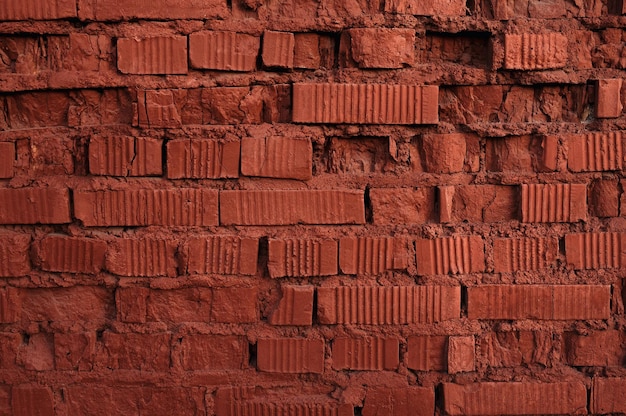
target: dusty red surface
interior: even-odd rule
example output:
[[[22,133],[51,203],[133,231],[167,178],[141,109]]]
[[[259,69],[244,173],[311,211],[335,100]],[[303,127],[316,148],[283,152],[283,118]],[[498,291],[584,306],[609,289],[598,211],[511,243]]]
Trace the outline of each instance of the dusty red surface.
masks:
[[[624,90],[626,6],[620,1],[366,0],[3,0],[0,17],[0,415],[326,415],[339,416],[410,415],[626,413],[626,343],[623,277],[626,260],[626,211],[622,184],[625,152]]]

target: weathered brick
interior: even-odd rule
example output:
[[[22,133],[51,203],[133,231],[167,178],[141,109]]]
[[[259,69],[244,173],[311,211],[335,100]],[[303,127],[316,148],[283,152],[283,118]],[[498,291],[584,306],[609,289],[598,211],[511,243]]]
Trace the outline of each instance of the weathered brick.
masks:
[[[117,315],[117,319],[122,322],[137,323],[145,323],[147,319],[147,306],[149,301],[150,289],[142,287],[129,287],[125,288],[120,288],[116,290],[115,299]]]
[[[622,193],[621,187],[618,179],[597,179],[592,182],[589,191],[589,199],[588,203],[591,216],[600,217],[615,217],[619,216],[620,200]]]
[[[6,370],[16,370],[20,368],[17,361],[18,354],[23,347],[23,336],[19,333],[4,333],[0,333],[0,368]],[[0,403],[0,414],[2,414],[2,406]],[[2,393],[0,391],[0,397],[2,397]]]
[[[258,252],[259,242],[257,238],[245,238],[230,236],[210,236],[202,238],[193,238],[189,240],[186,245],[186,264],[185,268],[188,273],[205,274],[233,274],[254,275],[257,271]]]
[[[12,178],[14,175],[14,166],[16,162],[16,150],[15,143],[11,142],[0,142],[0,179]]]
[[[333,368],[337,370],[372,370],[376,371],[389,370],[393,370],[397,368],[399,364],[399,351],[400,347],[398,339],[377,337],[370,337],[354,338],[340,337],[334,339],[332,345],[332,352]]]
[[[476,273],[485,271],[484,247],[484,243],[481,237],[477,236],[459,236],[457,237],[451,237],[432,239],[420,239],[416,240],[416,252],[418,275],[461,274]]]
[[[391,0],[389,1],[385,1],[385,12],[389,13],[406,14],[429,16],[464,16],[466,13],[466,5],[464,0],[434,0],[430,1],[412,0]]]
[[[0,323],[11,323],[18,322],[22,313],[22,302],[23,294],[20,288],[9,287],[4,288],[0,288]]]
[[[104,265],[105,255],[107,248],[107,244],[103,241],[90,238],[71,237],[51,234],[45,237],[40,243],[38,252],[41,263],[41,268],[47,271],[77,273],[90,273],[94,274],[100,272]]]
[[[295,33],[294,60],[294,68],[316,69],[323,65],[322,48],[322,43],[327,39],[316,33]]]
[[[317,313],[320,324],[398,325],[418,323],[433,323],[460,318],[460,287],[446,286],[359,286],[353,287],[343,286],[341,287],[321,287],[317,289]]]
[[[32,20],[51,20],[69,18],[75,18],[77,15],[77,5],[75,0],[6,0],[0,9],[0,20],[5,21]]]
[[[413,189],[415,188],[395,188],[391,189],[383,188],[374,188],[370,189],[370,197],[372,208],[373,220],[375,224],[380,225],[411,224],[420,224],[434,221],[436,216],[435,211],[436,198],[435,197],[435,188],[424,188]]]
[[[288,276],[315,276],[332,275],[338,273],[338,242],[334,240],[304,239],[287,239],[283,240],[271,239],[269,242],[269,256],[268,267],[270,276],[274,278]]]
[[[353,124],[437,124],[439,120],[438,113],[438,86],[430,86],[369,84],[314,84],[296,83],[293,87],[293,122],[300,123]]]
[[[183,369],[190,371],[215,370],[235,370],[245,368],[248,361],[248,344],[243,337],[236,336],[190,334],[182,337],[179,349],[180,358]]]
[[[590,269],[594,270],[601,269],[620,268],[626,264],[626,246],[625,242],[626,234],[622,233],[580,233],[578,234],[567,234],[565,237],[565,250],[567,262],[569,266],[579,270],[586,269]]]
[[[505,34],[505,53],[504,68],[509,69],[532,70],[562,68],[566,66],[568,58],[568,37],[560,33],[553,32],[537,34],[530,33],[518,34]]]
[[[271,112],[269,102],[266,102],[266,89],[263,87],[230,87],[206,88],[202,90],[202,124],[261,124],[264,120],[264,112]]]
[[[611,378],[593,377],[590,402],[590,413],[595,414],[607,414],[626,413],[626,402],[624,399],[624,392],[626,389],[626,378]]]
[[[544,136],[517,136],[502,138],[487,139],[486,143],[485,156],[485,162],[487,170],[495,172],[548,172],[557,170],[557,159],[559,143],[559,138],[555,135],[546,135]]]
[[[117,40],[117,66],[119,71],[125,74],[186,74],[188,69],[187,64],[187,36],[170,36],[168,37],[152,37],[139,39],[135,38],[121,38]]]
[[[596,132],[584,134],[578,134],[566,135],[567,140],[568,156],[567,160],[569,169],[574,172],[607,171],[622,170],[624,165],[624,140],[626,139],[620,131],[613,131],[609,132]]]
[[[257,367],[260,371],[278,373],[322,373],[324,368],[324,341],[320,339],[280,338],[276,339],[259,339],[257,343]]]
[[[193,68],[232,71],[254,71],[256,67],[256,63],[259,52],[260,44],[260,38],[255,36],[241,33],[216,31],[203,31],[189,34],[189,56],[190,64]]]
[[[494,241],[493,253],[494,261],[494,272],[535,271],[544,269],[555,265],[558,254],[558,240],[555,238],[496,238]]]
[[[220,225],[278,225],[301,224],[365,224],[365,214],[364,195],[363,191],[313,190],[245,190],[240,191],[220,191]]]
[[[473,336],[452,336],[448,338],[447,365],[448,373],[453,374],[461,372],[471,372],[475,370],[475,342]]]
[[[12,400],[12,415],[17,416],[55,416],[55,412],[54,399],[53,394],[50,388],[33,385],[20,385],[12,387],[11,402]]]
[[[350,29],[344,32],[341,41],[341,53],[345,56],[344,60],[349,61],[353,61],[359,68],[401,68],[404,66],[412,66],[415,61],[415,31],[411,29],[363,28],[358,29]],[[345,66],[348,62],[343,63]]]
[[[621,115],[623,108],[621,101],[621,95],[622,79],[605,79],[597,81],[596,92],[596,118],[616,118]]]
[[[29,257],[30,235],[4,232],[0,234],[0,277],[16,277],[26,275],[30,270],[30,261]]]
[[[486,285],[468,288],[468,318],[473,319],[507,319],[566,320],[608,319],[610,315],[611,286],[597,285]]]
[[[281,286],[282,296],[276,308],[272,313],[269,319],[270,325],[299,325],[304,326],[312,324],[313,307],[314,297],[314,286]]]
[[[591,332],[588,336],[570,332],[564,334],[564,353],[566,363],[571,366],[599,366],[608,367],[621,365],[624,353],[621,347],[621,335],[619,330],[606,330]]]
[[[405,387],[401,388],[383,387],[375,387],[371,386],[366,389],[364,405],[362,412],[363,416],[372,416],[383,415],[396,416],[405,415],[428,416],[433,414],[435,410],[435,393],[432,388],[424,387]]]
[[[522,222],[574,222],[587,219],[587,186],[584,184],[522,184],[522,189],[521,202]]]
[[[294,58],[295,40],[294,33],[270,31],[265,31],[263,35],[263,46],[262,59],[264,67],[289,68],[293,68],[294,64]]]
[[[55,369],[60,370],[91,371],[94,365],[96,349],[96,332],[87,332],[83,333],[54,333]]]
[[[61,224],[71,222],[69,197],[69,193],[67,189],[44,188],[21,188],[19,189],[0,189],[0,224]]]
[[[407,242],[401,238],[349,237],[340,239],[339,250],[339,266],[342,273],[347,274],[373,274],[371,275],[381,274],[388,270],[399,270],[406,269],[408,265],[408,253]]]
[[[552,367],[557,364],[561,354],[561,345],[556,343],[553,334],[547,331],[502,331],[498,332],[489,332],[481,336],[476,353],[479,357],[477,362],[484,363],[490,367],[515,367],[523,365],[529,365],[538,364],[545,367]]]
[[[460,133],[452,134],[427,134],[422,136],[421,142],[424,155],[424,163],[426,171],[430,173],[455,173],[463,171],[467,152],[465,135]]]
[[[103,325],[107,318],[113,314],[113,295],[111,290],[102,287],[88,286],[76,286],[64,288],[49,288],[23,289],[21,295],[21,315],[24,320],[38,322],[60,321],[65,322],[80,322],[86,324]]]
[[[7,415],[12,415],[11,400],[11,385],[0,385],[0,413]]]
[[[465,185],[461,186],[439,186],[439,216],[441,222],[449,223],[466,221],[479,222],[498,222],[518,219],[519,201],[517,188],[512,186],[488,185]]]
[[[106,137],[97,135],[90,138],[89,149],[89,170],[92,175],[133,176],[157,176],[162,174],[162,139],[138,138],[126,136]]]
[[[175,94],[173,90],[137,90],[137,101],[134,118],[137,125],[143,128],[178,128],[182,126],[182,120],[180,110],[175,101]]]
[[[17,361],[20,366],[29,371],[49,371],[54,370],[54,343],[52,334],[40,332],[39,333],[29,334],[23,345],[18,352]]]
[[[75,191],[74,196],[74,206],[76,218],[82,221],[85,226],[141,226],[149,225],[172,226],[209,226],[218,224],[218,191],[206,189],[180,189],[154,190],[132,189],[134,190],[104,191]]]
[[[205,19],[228,16],[227,2],[223,0],[159,0],[155,1],[139,0],[126,0],[122,2],[118,0],[79,0],[79,18],[88,20],[109,21],[143,19],[159,20],[176,19]]]
[[[447,369],[448,355],[448,336],[438,336],[426,335],[424,336],[412,336],[407,339],[407,367],[414,370],[423,371],[443,371]]]
[[[167,146],[167,177],[171,179],[189,178],[200,179],[209,178],[213,179],[222,178],[235,178],[239,177],[240,141],[220,141],[207,139],[199,140],[190,140],[184,139],[168,141]]]
[[[170,355],[171,333],[145,334],[139,334],[129,333],[121,334],[108,332],[103,333],[101,348],[98,352],[97,357],[98,364],[104,368],[111,369],[137,370],[144,371],[167,371],[170,367]]]
[[[176,276],[176,267],[175,254],[177,245],[176,242],[163,239],[147,238],[140,239],[117,239],[112,242],[111,247],[106,258],[106,267],[108,271],[114,274],[122,276]]]
[[[313,157],[311,140],[305,139],[294,139],[283,137],[271,137],[267,138],[243,138],[241,144],[241,175],[250,176],[310,180],[312,176],[312,161]]]
[[[485,382],[461,385],[450,383],[443,383],[444,411],[450,415],[480,414],[485,415],[540,415],[563,414],[582,414],[587,413],[587,390],[582,382],[539,383],[523,382]],[[533,398],[532,400],[519,400],[524,397]]]

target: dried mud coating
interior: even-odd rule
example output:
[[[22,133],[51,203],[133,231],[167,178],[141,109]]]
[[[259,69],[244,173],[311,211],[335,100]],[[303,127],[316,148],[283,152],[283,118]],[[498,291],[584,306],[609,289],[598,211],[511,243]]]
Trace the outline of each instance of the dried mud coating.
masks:
[[[606,414],[626,413],[626,320],[624,316],[626,251],[624,96],[626,4],[621,0],[298,0],[2,0],[0,7],[0,415],[134,415],[299,416]]]

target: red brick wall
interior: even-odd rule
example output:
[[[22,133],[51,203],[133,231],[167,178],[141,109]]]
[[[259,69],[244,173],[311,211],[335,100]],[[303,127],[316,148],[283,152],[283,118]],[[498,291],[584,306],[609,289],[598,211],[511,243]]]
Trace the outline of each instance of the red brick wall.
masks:
[[[622,207],[625,146],[622,82],[626,67],[626,4],[619,0],[286,0],[2,0],[0,14],[0,415],[327,415],[331,416],[626,413],[626,342],[623,275],[626,264],[626,208]]]

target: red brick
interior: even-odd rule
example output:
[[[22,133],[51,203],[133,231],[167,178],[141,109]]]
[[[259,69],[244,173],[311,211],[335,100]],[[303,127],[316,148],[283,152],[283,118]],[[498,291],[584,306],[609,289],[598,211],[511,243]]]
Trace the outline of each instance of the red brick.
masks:
[[[260,371],[278,373],[315,373],[322,374],[324,367],[324,341],[320,339],[280,338],[278,339],[259,339],[257,343],[257,367]]]
[[[25,154],[22,146],[26,145],[21,140],[17,142],[19,149],[19,169],[27,168],[30,175],[35,176],[62,175],[69,175],[74,174],[74,159],[76,152],[75,144],[72,139],[61,137],[56,137],[45,136],[31,138],[27,141],[28,147],[28,154]]]
[[[68,189],[41,188],[22,188],[20,189],[0,189],[0,224],[61,224],[71,222],[69,196]]]
[[[480,414],[485,415],[537,415],[566,414],[587,414],[587,390],[582,382],[539,383],[523,382],[485,382],[461,385],[450,383],[443,383],[444,411],[450,415]]]
[[[138,39],[136,38],[121,38],[117,40],[117,66],[120,72],[127,74],[186,74],[188,69],[187,64],[187,36],[170,36],[168,37],[154,37]]]
[[[448,353],[448,336],[429,336],[412,336],[408,338],[407,351],[407,367],[414,370],[423,371],[443,371],[447,369]]]
[[[575,222],[587,219],[587,186],[584,184],[523,184],[521,202],[522,222]]]
[[[548,172],[557,170],[557,158],[559,142],[559,137],[552,135],[544,136],[517,136],[486,140],[485,163],[488,171],[497,172]]]
[[[11,178],[14,176],[14,167],[16,160],[16,150],[15,143],[11,142],[0,142],[0,179]]]
[[[497,222],[514,220],[518,219],[519,202],[517,189],[512,186],[486,185],[467,185],[463,186],[439,186],[439,197],[440,221],[448,223],[468,221],[473,222]]]
[[[190,371],[213,370],[235,370],[245,368],[248,361],[248,344],[244,337],[234,336],[208,335],[191,334],[183,336],[180,342],[180,359],[184,370]]]
[[[373,274],[371,275],[382,274],[388,270],[399,270],[406,269],[408,265],[408,249],[406,240],[399,238],[349,237],[340,239],[339,250],[339,266],[343,274]]]
[[[354,338],[341,337],[333,339],[332,350],[333,368],[337,370],[372,370],[376,371],[389,370],[395,370],[399,364],[399,351],[400,347],[398,339],[390,338],[372,337]]]
[[[402,388],[380,387],[368,387],[366,391],[364,404],[362,412],[363,416],[376,416],[381,415],[396,416],[407,415],[426,416],[434,414],[435,410],[435,393],[432,388],[424,387],[406,387]]]
[[[370,189],[370,195],[372,210],[374,224],[381,225],[412,224],[419,224],[434,221],[435,217],[435,188],[397,188],[393,189],[377,188]]]
[[[245,191],[220,191],[220,225],[278,225],[301,224],[365,224],[365,207],[363,191],[313,190],[249,190]]]
[[[271,137],[267,138],[243,138],[241,144],[241,174],[247,176],[253,176],[305,180],[312,179],[312,145],[310,140],[294,139],[282,137]]]
[[[144,239],[118,239],[114,240],[108,253],[106,259],[106,269],[112,273],[121,276],[168,276],[172,277],[177,276],[175,256],[177,245],[176,241],[170,241],[162,239]]]
[[[105,255],[107,248],[107,244],[103,241],[89,238],[69,237],[61,235],[48,235],[40,242],[39,255],[42,269],[48,271],[78,273],[90,273],[95,274],[101,271],[104,265]]]
[[[596,100],[596,118],[616,118],[621,115],[623,108],[621,101],[621,95],[622,79],[605,79],[597,81]]]
[[[7,0],[0,11],[0,20],[5,21],[30,20],[51,20],[69,18],[75,18],[77,15],[77,5],[75,0]]]
[[[202,124],[259,124],[263,122],[263,112],[269,109],[264,108],[265,90],[263,87],[226,87],[222,88],[207,88],[202,90],[202,103],[203,107],[202,120]]]
[[[211,309],[213,302],[213,291],[209,288],[184,288],[186,289],[164,290],[149,290],[146,294],[145,308],[146,314],[144,318],[146,322],[161,322],[170,323],[193,322],[210,322]],[[133,306],[122,304],[122,309],[130,311]],[[138,318],[142,317],[141,313],[144,309],[140,309],[134,314]],[[129,296],[119,301],[133,302]]]
[[[22,311],[22,299],[23,295],[20,289],[11,287],[4,288],[0,288],[0,323],[12,323],[19,322]]]
[[[227,323],[255,323],[258,319],[258,289],[255,287],[231,287],[227,288],[213,288],[213,303],[211,309],[210,318],[212,322]]]
[[[298,325],[305,326],[312,325],[313,304],[314,296],[314,286],[281,286],[282,296],[276,308],[272,313],[269,319],[270,325]]]
[[[19,93],[5,96],[3,102],[4,111],[8,113],[4,122],[9,124],[3,130],[10,130],[27,129],[38,127],[68,126],[68,113],[70,105],[69,97],[67,92],[55,91],[53,92],[49,91],[41,92],[40,91]]]
[[[7,385],[0,385],[0,414],[7,415],[12,415],[11,400],[11,386]]]
[[[556,343],[552,332],[542,331],[509,331],[507,332],[488,332],[481,337],[476,353],[478,356],[477,362],[485,363],[490,367],[496,368],[501,367],[512,367],[532,365],[538,364],[544,367],[552,367],[559,364],[561,352],[561,345]]]
[[[505,34],[505,54],[504,67],[507,69],[530,70],[549,69],[561,68],[566,66],[568,58],[568,37],[560,33],[553,32],[537,34],[530,33],[518,34]]]
[[[54,342],[55,364],[56,370],[92,371],[94,365],[96,349],[96,332],[86,332],[84,333],[54,333]]]
[[[566,135],[567,141],[568,155],[567,160],[569,169],[574,172],[607,171],[622,170],[624,166],[624,140],[626,140],[621,131],[613,131],[609,132],[594,132],[586,134]]]
[[[589,203],[590,215],[597,217],[615,217],[619,216],[619,212],[620,198],[622,194],[621,188],[618,179],[599,179],[592,182],[589,192]]]
[[[46,322],[52,321],[69,322],[79,322],[92,325],[103,325],[107,318],[113,315],[113,296],[111,291],[102,287],[82,286],[63,288],[51,288],[23,289],[22,298],[22,318],[27,321]]]
[[[255,238],[243,238],[231,236],[209,236],[200,238],[193,238],[187,241],[185,248],[186,260],[185,268],[187,273],[198,274],[232,274],[255,275],[257,271],[258,251],[259,241]]]
[[[569,266],[579,270],[586,269],[590,269],[594,270],[601,269],[620,268],[626,265],[626,234],[622,233],[580,233],[578,234],[569,234],[565,236],[565,250],[567,262]]]
[[[447,365],[448,373],[453,374],[463,372],[471,372],[475,370],[475,342],[473,336],[451,336],[448,340],[448,348]]]
[[[294,34],[286,32],[265,31],[263,35],[263,46],[262,59],[264,67],[289,68],[293,68],[294,64],[294,57],[295,41]]]
[[[4,232],[0,234],[0,277],[17,277],[26,275],[30,270],[30,261],[29,257],[30,239],[30,235]]]
[[[590,413],[595,414],[607,414],[626,413],[626,400],[624,400],[624,391],[626,391],[626,378],[608,378],[594,377],[592,384],[592,392],[590,400]]]
[[[189,34],[189,56],[190,64],[193,68],[232,71],[255,71],[260,45],[260,38],[246,34],[232,32],[210,31],[203,31]]]
[[[444,286],[357,286],[351,287],[343,286],[341,287],[321,287],[317,289],[318,320],[322,324],[399,325],[421,323],[433,323],[460,318],[460,287]]]
[[[41,333],[30,334],[27,340],[18,352],[17,361],[25,370],[34,371],[49,371],[54,370],[54,342],[51,334],[40,332]]]
[[[347,61],[352,61],[360,68],[401,68],[405,66],[412,66],[415,62],[415,31],[411,29],[363,28],[357,29],[350,29],[344,32],[341,41],[341,53],[346,55]]]
[[[487,285],[468,288],[468,318],[473,319],[502,319],[569,320],[608,319],[610,315],[611,286],[597,285]]]
[[[99,135],[91,137],[89,145],[89,170],[92,175],[131,176],[157,176],[162,175],[162,139],[136,138],[127,136],[105,137]]]
[[[485,270],[484,247],[484,243],[481,237],[477,236],[459,236],[434,239],[420,239],[416,240],[416,253],[418,273],[420,275],[463,274],[483,272]]]
[[[235,178],[239,177],[240,141],[221,141],[205,139],[201,140],[189,140],[185,139],[168,141],[167,146],[167,177],[171,179],[189,178],[200,179],[209,178],[213,179],[222,178]]]
[[[182,126],[182,120],[180,111],[176,104],[174,90],[137,90],[137,102],[135,119],[138,126],[144,128],[178,128]]]
[[[434,0],[430,1],[412,0],[391,0],[385,2],[385,12],[389,13],[408,14],[428,16],[466,16],[466,6],[465,1],[459,0]]]
[[[126,0],[122,2],[118,0],[79,0],[79,15],[81,19],[104,21],[143,19],[161,20],[176,19],[204,19],[220,17],[226,17],[228,13],[227,1],[223,0],[160,0],[149,2],[145,0]]]
[[[117,315],[117,319],[122,322],[141,323],[145,323],[147,319],[147,311],[148,297],[150,293],[150,289],[141,287],[131,287],[129,288],[120,288],[116,290],[115,296]]]
[[[439,120],[438,113],[438,86],[430,86],[369,84],[342,84],[326,83],[313,84],[297,83],[293,87],[293,122],[300,123],[355,124],[437,124]]]
[[[167,371],[170,367],[170,357],[171,333],[145,334],[135,334],[131,333],[121,334],[113,333],[108,331],[103,334],[102,341],[102,345],[97,354],[97,363],[103,368],[116,370],[114,369],[149,371]]]
[[[619,330],[607,330],[591,332],[589,335],[582,335],[575,333],[565,333],[564,338],[564,357],[567,364],[571,366],[594,366],[611,367],[620,366],[624,357],[624,353],[621,347],[621,335]]]
[[[334,240],[304,239],[297,239],[279,240],[271,239],[269,242],[269,258],[268,267],[271,278],[290,276],[315,276],[332,275],[338,273],[338,242]]]
[[[164,190],[134,189],[133,190],[93,191],[75,191],[74,196],[74,206],[76,218],[82,221],[85,226],[142,226],[149,225],[172,226],[210,226],[218,224],[218,194],[216,190],[202,189],[172,189]]]
[[[493,255],[494,259],[494,272],[535,271],[544,269],[555,266],[559,250],[557,238],[496,238],[494,241]]]
[[[13,386],[12,391],[12,404],[13,416],[55,416],[55,411],[53,392],[48,388],[38,386],[22,385],[20,386]]]
[[[453,134],[427,134],[422,136],[422,147],[424,155],[424,162],[426,171],[433,173],[455,173],[463,171],[467,152],[465,134],[455,133]]]
[[[323,38],[318,33],[297,33],[294,38],[295,43],[294,48],[294,68],[316,69],[322,65],[321,44]]]
[[[18,353],[23,346],[23,338],[21,333],[0,333],[0,368],[7,370],[16,370],[20,368],[17,362]],[[2,414],[2,390],[0,385],[0,414]]]

